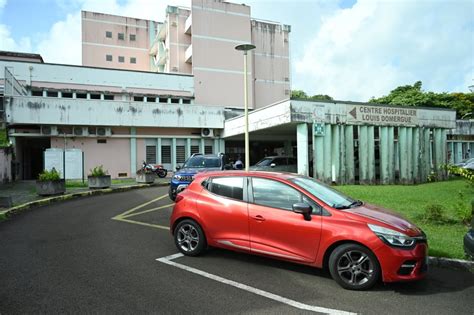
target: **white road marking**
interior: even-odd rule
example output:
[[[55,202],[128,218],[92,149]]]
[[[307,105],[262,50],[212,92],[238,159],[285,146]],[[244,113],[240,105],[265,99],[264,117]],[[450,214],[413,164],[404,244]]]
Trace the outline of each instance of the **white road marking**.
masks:
[[[156,259],[156,260],[165,264],[173,266],[186,271],[194,273],[199,275],[225,284],[250,292],[296,308],[304,310],[334,315],[354,315],[358,313],[349,312],[333,309],[310,305],[299,302],[268,292],[231,280],[215,275],[202,271],[198,269],[177,263],[172,260],[185,256],[178,252],[177,254],[172,255]]]

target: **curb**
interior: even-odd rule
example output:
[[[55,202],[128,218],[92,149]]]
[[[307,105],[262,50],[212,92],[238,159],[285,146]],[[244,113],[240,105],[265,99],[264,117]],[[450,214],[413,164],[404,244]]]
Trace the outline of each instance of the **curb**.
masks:
[[[453,269],[465,271],[469,271],[474,274],[474,261],[472,261],[457,259],[438,257],[434,257],[430,256],[429,259],[429,266],[435,266],[437,267]]]
[[[170,183],[154,183],[152,184],[144,184],[125,186],[116,187],[103,189],[91,190],[84,191],[61,195],[33,201],[27,203],[12,207],[8,209],[0,211],[0,222],[12,217],[32,208],[51,204],[57,202],[69,200],[84,197],[91,196],[100,195],[119,192],[123,192],[136,189],[155,187],[161,187],[168,186]]]

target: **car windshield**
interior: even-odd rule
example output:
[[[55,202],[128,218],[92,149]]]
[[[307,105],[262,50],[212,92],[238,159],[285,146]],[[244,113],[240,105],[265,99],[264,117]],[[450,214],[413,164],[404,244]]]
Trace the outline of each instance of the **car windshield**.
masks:
[[[184,168],[217,168],[221,167],[221,159],[217,157],[196,156],[191,158],[184,164]]]
[[[256,166],[270,166],[271,162],[272,164],[273,159],[271,158],[265,158],[263,159],[256,164]]]
[[[353,199],[345,195],[340,192],[335,190],[330,187],[315,180],[307,177],[297,177],[290,180],[330,206],[337,209],[346,209],[362,205],[362,202]]]

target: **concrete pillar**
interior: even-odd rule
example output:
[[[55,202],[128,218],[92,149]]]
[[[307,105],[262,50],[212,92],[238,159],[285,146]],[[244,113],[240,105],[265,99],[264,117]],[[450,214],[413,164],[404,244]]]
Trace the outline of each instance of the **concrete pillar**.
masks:
[[[298,124],[297,127],[297,168],[298,174],[304,175],[308,176],[308,165],[309,167],[308,158],[308,125],[305,123],[301,124]]]
[[[345,160],[346,156],[345,135],[345,126],[343,125],[338,125],[339,133],[339,139],[338,143],[339,147],[340,148],[338,152],[339,154],[339,163],[338,180],[337,182],[341,184],[345,184],[346,183],[345,178],[346,180],[346,165]]]
[[[157,138],[156,150],[157,164],[162,164],[162,159],[161,142],[161,138]]]
[[[420,166],[421,182],[426,182],[431,170],[430,141],[430,129],[428,128],[422,128],[420,136],[420,146],[421,150],[420,155]]]
[[[77,92],[72,92],[72,98],[75,99],[77,98]]]
[[[319,180],[324,180],[324,155],[325,157],[324,150],[324,137],[326,136],[314,136],[313,139],[313,145],[314,149],[313,154],[313,158],[314,178],[318,179]],[[313,129],[314,131],[314,127],[313,125]]]
[[[441,129],[441,144],[440,142],[441,150],[441,160],[442,165],[446,165],[450,162],[448,162],[447,153],[447,130],[445,129]],[[447,171],[444,167],[442,172],[441,172],[443,179],[446,179],[448,174],[447,175]]]
[[[325,134],[323,138],[323,143],[324,147],[323,154],[324,152],[324,157],[323,162],[324,160],[323,173],[324,171],[323,179],[326,183],[330,183],[331,181],[331,159],[332,159],[331,155],[332,135],[331,124],[325,124],[324,131],[325,129]]]
[[[413,131],[412,135],[413,139],[412,144],[412,159],[413,179],[414,183],[420,183],[421,181],[420,171],[419,167],[420,149],[420,128],[414,128]]]
[[[388,183],[391,184],[395,183],[395,148],[394,131],[394,127],[388,127],[387,130],[387,134],[388,138],[387,142],[388,148],[388,176],[389,180]]]
[[[206,139],[202,138],[200,140],[200,153],[204,154],[205,152],[205,140]]]
[[[332,136],[331,143],[332,141],[331,150],[331,157],[332,155],[331,164],[331,182],[341,183],[340,182],[340,161],[341,155],[340,136],[340,132],[339,125],[333,125],[331,126],[332,130]]]
[[[360,126],[359,129],[359,165],[359,180],[360,184],[367,184],[368,182],[368,174],[369,162],[368,153],[368,135],[367,126]]]
[[[130,143],[130,167],[131,177],[135,177],[135,176],[137,169],[137,152],[136,133],[136,128],[131,126],[130,131],[130,136],[131,134]]]
[[[186,160],[189,156],[190,158],[191,152],[191,139],[189,138],[186,139],[185,154],[185,158]]]
[[[354,126],[350,125],[346,125],[344,128],[345,154],[345,180],[346,184],[353,184],[355,180],[354,155],[354,143],[353,130]]]
[[[389,143],[388,128],[390,127],[380,127],[379,137],[380,143],[379,153],[380,159],[380,183],[383,184],[387,184],[390,182],[389,175],[389,148],[388,141]]]
[[[177,166],[176,159],[176,138],[172,138],[171,151],[171,158],[172,170],[175,171],[176,169],[176,164]]]
[[[408,127],[407,130],[407,179],[408,183],[413,183],[413,128]]]
[[[219,144],[220,152],[224,153],[226,152],[225,145],[225,140],[223,139],[219,139]]]
[[[445,144],[445,138],[443,141],[443,134],[442,129],[436,127],[433,131],[433,136],[434,144],[433,148],[434,154],[434,170],[437,175],[438,173],[438,177],[440,180],[443,176],[442,177],[443,172],[441,168],[442,168],[442,166],[445,162],[444,153],[446,145]]]
[[[455,157],[454,162],[457,163],[461,162],[463,160],[462,147],[462,143],[460,142],[456,142],[454,143],[455,149]]]
[[[374,126],[368,126],[367,129],[367,150],[368,168],[367,170],[368,180],[370,184],[374,184],[376,180],[375,173],[375,145],[374,130]]]
[[[214,154],[218,154],[220,152],[219,149],[219,141],[218,139],[214,139],[213,148],[213,152]]]
[[[47,97],[47,92],[48,91],[44,90],[42,92],[42,97]]]
[[[448,160],[449,164],[454,164],[454,155],[455,157],[454,150],[454,141],[453,143],[452,141],[448,143]]]

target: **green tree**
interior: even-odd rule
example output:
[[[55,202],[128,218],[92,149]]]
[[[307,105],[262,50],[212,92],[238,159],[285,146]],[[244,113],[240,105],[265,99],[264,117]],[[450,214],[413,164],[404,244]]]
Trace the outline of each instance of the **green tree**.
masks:
[[[378,98],[372,98],[369,102],[373,103],[394,105],[403,106],[430,107],[435,107],[448,108],[456,110],[458,118],[466,118],[473,115],[474,109],[474,93],[442,93],[426,92],[422,90],[422,81],[418,81],[411,85],[400,86],[391,91],[389,95]]]
[[[291,99],[300,100],[313,100],[311,101],[323,100],[327,101],[329,100],[333,100],[333,98],[328,95],[319,94],[311,96],[309,96],[302,90],[292,90],[291,95]]]

